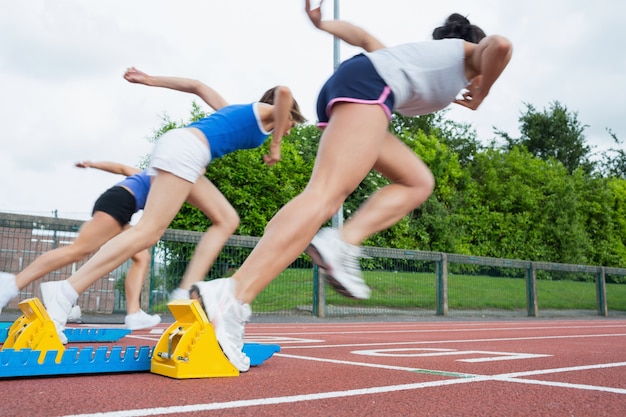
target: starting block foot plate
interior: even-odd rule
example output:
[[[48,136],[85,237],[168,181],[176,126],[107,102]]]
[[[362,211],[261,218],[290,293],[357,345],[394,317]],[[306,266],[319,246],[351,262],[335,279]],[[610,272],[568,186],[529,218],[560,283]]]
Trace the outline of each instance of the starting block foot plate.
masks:
[[[280,352],[280,346],[273,344],[246,343],[245,343],[242,350],[250,359],[250,366],[257,366],[262,365],[264,361],[268,360],[274,353]]]

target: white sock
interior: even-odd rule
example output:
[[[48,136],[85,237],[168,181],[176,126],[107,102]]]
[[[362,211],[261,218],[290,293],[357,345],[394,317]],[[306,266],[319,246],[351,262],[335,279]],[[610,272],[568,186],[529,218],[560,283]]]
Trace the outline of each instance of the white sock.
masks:
[[[17,287],[16,282],[15,276],[12,276],[8,283],[8,288],[9,293],[12,297],[12,298],[17,296],[19,292],[19,288]]]
[[[70,301],[72,305],[74,305],[78,299],[79,295],[76,291],[69,283],[67,280],[63,280],[61,285],[61,289],[64,296]]]

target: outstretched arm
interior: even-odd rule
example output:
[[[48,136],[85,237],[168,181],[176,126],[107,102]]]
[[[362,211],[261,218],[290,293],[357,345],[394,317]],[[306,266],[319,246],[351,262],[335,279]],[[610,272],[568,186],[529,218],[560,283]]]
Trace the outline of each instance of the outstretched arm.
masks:
[[[118,163],[106,161],[95,162],[89,161],[76,162],[74,166],[81,168],[93,168],[120,175],[129,176],[139,173],[141,170],[137,168]]]
[[[466,49],[473,48],[470,58],[466,52],[466,59],[469,58],[469,62],[472,73],[476,74],[472,79],[467,91],[462,94],[462,99],[455,100],[456,103],[475,111],[489,93],[492,86],[507,66],[512,56],[512,45],[510,41],[504,37],[496,35],[492,35],[484,38],[477,45],[471,44],[466,44]]]
[[[151,76],[131,66],[125,73],[124,77],[128,82],[142,84],[149,86],[162,87],[184,92],[196,94],[200,98],[213,109],[217,110],[228,105],[227,101],[212,88],[197,80],[187,78],[166,76]]]
[[[269,147],[269,154],[264,155],[264,162],[269,166],[276,164],[281,158],[281,144],[283,136],[287,135],[295,123],[291,117],[291,110],[294,100],[291,92],[289,88],[285,86],[280,86],[275,89],[273,104],[273,113],[274,127],[272,131],[272,138]]]
[[[321,7],[323,0],[320,3],[320,7],[310,10],[310,0],[305,0],[305,10],[311,21],[315,27],[333,35],[347,43],[354,46],[360,47],[366,51],[371,52],[385,47],[381,42],[363,29],[350,23],[340,20],[322,20],[321,11]]]

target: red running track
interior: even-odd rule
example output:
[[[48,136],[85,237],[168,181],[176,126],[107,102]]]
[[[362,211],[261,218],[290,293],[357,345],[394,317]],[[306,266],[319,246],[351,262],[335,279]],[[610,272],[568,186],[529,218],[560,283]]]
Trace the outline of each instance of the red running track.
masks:
[[[173,416],[552,416],[626,416],[626,319],[600,319],[584,320],[539,320],[460,322],[354,322],[302,324],[247,324],[246,341],[279,344],[282,350],[263,364],[238,377],[177,380],[149,373],[87,375],[27,378],[0,380],[2,399],[0,416],[83,416],[116,417],[168,415]],[[154,346],[168,324],[155,329],[135,332],[114,345]]]

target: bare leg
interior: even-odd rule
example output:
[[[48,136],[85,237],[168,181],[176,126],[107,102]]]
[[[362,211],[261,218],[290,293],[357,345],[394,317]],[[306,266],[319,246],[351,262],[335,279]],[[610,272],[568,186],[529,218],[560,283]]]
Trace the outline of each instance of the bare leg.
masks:
[[[245,262],[233,277],[236,282],[236,297],[240,300],[248,303],[297,257],[304,251],[322,224],[336,212],[345,199],[358,185],[376,163],[387,136],[388,121],[382,109],[378,106],[342,103],[334,106],[333,115],[322,136],[311,178],[304,191],[281,209],[268,224],[263,237]]]
[[[162,235],[180,208],[190,192],[193,184],[167,172],[159,171],[157,175],[153,178],[151,188],[143,215],[137,224],[109,241],[81,268],[67,280],[78,294],[82,293],[99,278],[115,269],[131,256],[155,244]]]
[[[132,314],[138,312],[140,309],[140,299],[142,286],[150,266],[151,256],[148,248],[145,250],[141,251],[131,257],[132,263],[125,279],[125,291],[127,307],[127,314]]]
[[[322,137],[313,174],[304,192],[281,209],[268,225],[265,234],[250,256],[234,276],[237,282],[236,293],[238,299],[248,303],[304,250],[320,227],[339,207],[349,193],[353,191],[370,169],[374,168],[393,182],[375,193],[346,224],[342,231],[342,237],[346,242],[358,245],[367,237],[376,232],[388,228],[426,200],[434,188],[434,179],[429,169],[409,148],[387,131],[387,121],[378,107],[353,104],[335,105],[331,120]]]
[[[368,237],[377,232],[388,228],[396,223],[408,213],[421,205],[431,194],[434,188],[434,178],[430,170],[418,156],[401,141],[389,133],[386,138],[384,147],[374,167],[379,172],[392,182],[375,193],[362,204],[358,211],[347,220],[341,232],[343,241],[358,246]]]
[[[196,282],[203,280],[228,239],[235,231],[239,224],[239,215],[219,190],[205,177],[201,177],[195,185],[187,201],[202,211],[212,223],[195,248],[194,253],[179,285],[181,289],[188,290]]]
[[[26,268],[16,276],[16,284],[19,289],[23,289],[29,284],[39,279],[48,273],[75,262],[82,260],[99,249],[99,247],[115,236],[122,232],[123,228],[114,218],[104,212],[96,211],[92,219],[83,224],[76,239],[72,244],[49,251],[41,255]]]

